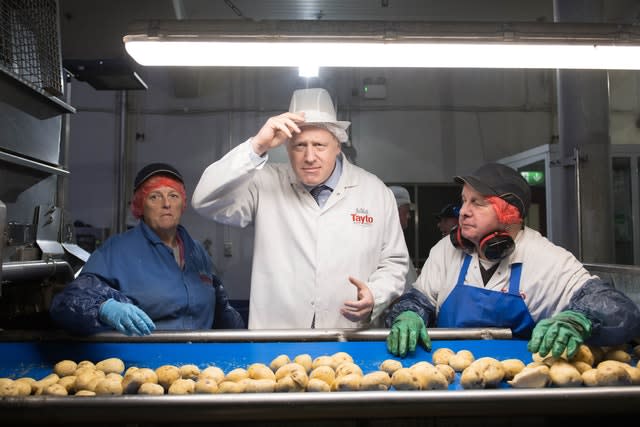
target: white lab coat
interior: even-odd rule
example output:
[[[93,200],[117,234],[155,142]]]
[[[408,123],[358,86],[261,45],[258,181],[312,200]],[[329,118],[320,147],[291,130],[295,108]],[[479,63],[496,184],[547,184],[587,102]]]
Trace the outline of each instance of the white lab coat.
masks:
[[[409,264],[409,256],[399,220],[395,199],[390,189],[374,175],[352,164],[342,154],[343,170],[339,182],[324,206],[320,208],[296,176],[290,164],[255,164],[251,157],[252,149],[250,140],[235,148],[205,170],[193,194],[192,205],[197,212],[220,223],[243,227],[253,222],[255,230],[250,300],[249,329],[310,328],[315,314],[315,328],[347,328],[367,326],[349,321],[339,313],[344,301],[357,299],[357,288],[348,281],[349,276],[366,282],[375,299],[372,320],[380,315],[390,302],[402,293]]]

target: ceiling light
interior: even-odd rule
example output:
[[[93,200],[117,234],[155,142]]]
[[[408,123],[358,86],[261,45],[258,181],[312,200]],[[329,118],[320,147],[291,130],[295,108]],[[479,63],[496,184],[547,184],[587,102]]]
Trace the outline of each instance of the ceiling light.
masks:
[[[462,23],[327,21],[267,21],[251,22],[250,21],[161,21],[134,24],[124,41],[127,52],[141,65],[156,66],[240,66],[263,67],[297,67],[309,64],[325,67],[416,67],[439,68],[515,68],[640,70],[640,30],[628,25],[539,23]]]

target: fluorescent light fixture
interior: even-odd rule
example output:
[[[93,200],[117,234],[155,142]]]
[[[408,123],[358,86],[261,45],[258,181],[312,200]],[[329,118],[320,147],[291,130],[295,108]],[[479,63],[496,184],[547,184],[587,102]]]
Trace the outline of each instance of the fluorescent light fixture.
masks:
[[[318,66],[310,65],[306,65],[304,66],[300,66],[299,69],[299,77],[312,78],[318,77],[319,73],[319,68]]]
[[[480,23],[369,22],[355,21],[271,21],[249,22],[225,21],[162,21],[151,24],[134,24],[134,32],[124,37],[126,50],[139,64],[151,66],[206,66],[297,67],[313,64],[324,67],[416,67],[439,68],[502,68],[640,70],[640,30],[630,26],[603,24],[520,23],[512,24]]]

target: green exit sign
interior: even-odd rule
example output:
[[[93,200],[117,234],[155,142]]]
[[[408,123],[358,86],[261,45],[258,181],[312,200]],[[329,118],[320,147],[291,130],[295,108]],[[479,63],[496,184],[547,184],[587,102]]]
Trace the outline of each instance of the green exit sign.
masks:
[[[544,172],[538,171],[521,171],[520,173],[530,186],[531,185],[539,185],[544,183]]]

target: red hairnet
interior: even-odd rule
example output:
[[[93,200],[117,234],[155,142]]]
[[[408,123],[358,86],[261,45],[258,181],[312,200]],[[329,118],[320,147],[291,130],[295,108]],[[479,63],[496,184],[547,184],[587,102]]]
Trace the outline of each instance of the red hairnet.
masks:
[[[489,196],[485,199],[490,202],[494,209],[497,214],[499,222],[503,224],[517,224],[521,223],[522,219],[520,212],[517,207],[509,203],[503,199],[497,196]]]
[[[186,191],[184,185],[175,179],[167,176],[156,175],[147,180],[134,192],[134,196],[131,205],[131,211],[134,217],[138,219],[143,218],[144,208],[144,201],[149,194],[156,189],[164,186],[169,187],[180,193],[183,200],[183,206],[182,213],[186,208]]]

